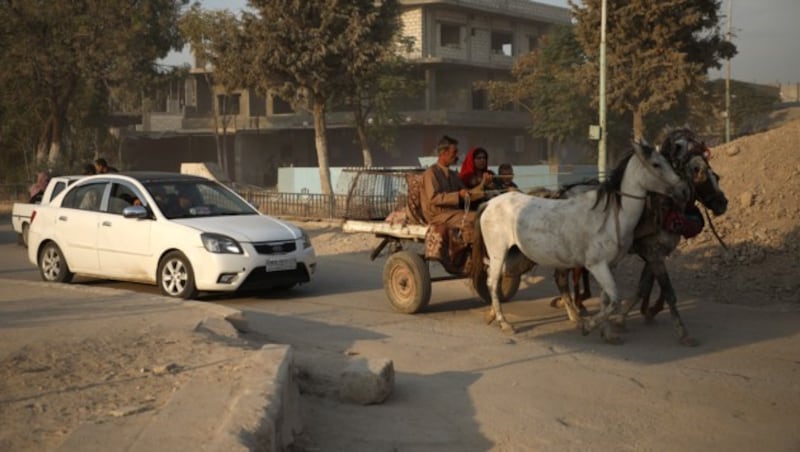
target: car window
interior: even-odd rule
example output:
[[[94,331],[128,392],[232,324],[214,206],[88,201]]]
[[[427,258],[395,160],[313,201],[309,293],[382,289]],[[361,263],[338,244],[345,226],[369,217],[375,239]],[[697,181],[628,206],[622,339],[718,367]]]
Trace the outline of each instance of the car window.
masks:
[[[108,213],[121,214],[124,208],[134,205],[143,205],[143,197],[132,187],[125,184],[114,182],[111,186],[107,209]]]
[[[206,216],[237,215],[253,215],[258,213],[248,203],[217,182],[211,181],[184,180],[182,181],[162,181],[146,183],[145,186],[152,196],[161,212],[168,218],[182,218]]]
[[[83,185],[76,187],[67,194],[62,203],[62,207],[73,208],[75,209],[99,211],[101,204],[103,194],[106,184],[105,182],[101,182]]]
[[[50,199],[54,199],[58,194],[66,188],[67,184],[68,183],[61,181],[59,181],[54,185]]]

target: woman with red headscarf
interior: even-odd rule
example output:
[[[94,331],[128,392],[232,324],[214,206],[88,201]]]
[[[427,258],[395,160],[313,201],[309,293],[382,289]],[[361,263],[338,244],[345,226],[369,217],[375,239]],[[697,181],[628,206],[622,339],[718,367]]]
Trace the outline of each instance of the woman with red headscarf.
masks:
[[[484,189],[493,188],[493,179],[494,173],[488,169],[488,153],[484,148],[478,147],[473,147],[468,153],[460,169],[460,177],[465,186],[470,189],[482,184]]]

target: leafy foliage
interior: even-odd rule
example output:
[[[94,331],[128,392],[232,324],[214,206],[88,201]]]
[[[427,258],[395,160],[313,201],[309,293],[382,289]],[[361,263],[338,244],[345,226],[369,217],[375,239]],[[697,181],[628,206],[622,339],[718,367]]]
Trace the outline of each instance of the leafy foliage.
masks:
[[[142,81],[141,75],[155,73],[154,61],[181,44],[176,24],[181,7],[189,0],[144,0],[133,2],[122,0],[76,0],[61,2],[41,0],[8,0],[0,3],[0,63],[5,68],[0,74],[0,86],[14,86],[15,90],[3,90],[0,98],[5,114],[11,114],[14,109],[7,106],[16,104],[29,106],[31,113],[24,122],[29,128],[33,122],[38,122],[35,131],[28,128],[25,132],[36,136],[37,158],[38,163],[57,167],[62,164],[61,147],[68,143],[74,127],[80,125],[86,116],[105,114],[100,105],[107,102],[112,91]],[[93,111],[74,111],[72,107],[77,98],[84,98]],[[4,124],[9,119],[5,115],[2,119]]]
[[[199,4],[194,4],[189,11],[180,18],[179,25],[181,32],[190,45],[198,61],[209,66],[203,73],[213,101],[214,130],[217,149],[217,162],[224,171],[228,172],[227,151],[227,142],[224,138],[235,113],[228,104],[231,93],[245,85],[242,54],[241,24],[233,14],[226,10],[203,10]],[[215,95],[218,88],[221,92],[219,102]],[[220,136],[220,124],[222,131],[222,140]],[[213,76],[210,71],[213,67]]]
[[[274,92],[297,107],[311,110],[314,118],[315,137],[322,191],[326,194],[332,194],[325,128],[325,113],[327,105],[335,101],[338,95],[351,89],[353,81],[373,72],[376,64],[385,53],[395,34],[398,24],[396,0],[388,0],[377,3],[370,0],[353,0],[346,2],[335,0],[250,0],[250,5],[257,13],[244,12],[243,17],[242,54],[248,63],[246,74],[249,86],[253,86],[264,95]]]
[[[669,110],[676,105],[684,93],[702,90],[708,68],[720,68],[721,60],[735,55],[736,47],[724,39],[718,25],[720,0],[607,0],[607,102],[610,109],[621,114],[631,113],[635,137],[645,135],[644,125],[646,116]],[[596,93],[598,86],[601,0],[584,0],[581,7],[571,0],[570,4],[576,21],[576,35],[588,59],[581,72],[581,80]]]
[[[517,58],[512,69],[513,81],[493,81],[484,83],[489,92],[492,107],[497,109],[509,104],[514,104],[522,108],[531,115],[530,133],[535,137],[544,137],[551,143],[560,143],[567,140],[586,142],[588,127],[592,122],[594,112],[590,107],[591,96],[582,88],[576,74],[577,69],[584,61],[583,52],[576,40],[570,26],[562,26],[556,28],[540,39],[537,50]]]
[[[399,101],[417,96],[424,91],[425,83],[420,77],[414,65],[401,55],[411,50],[415,44],[411,38],[397,37],[398,48],[388,46],[374,66],[360,73],[354,74],[351,87],[343,95],[343,103],[353,111],[356,134],[362,149],[364,166],[372,167],[372,155],[369,143],[373,141],[387,149],[393,146],[398,125],[404,121],[397,107]]]

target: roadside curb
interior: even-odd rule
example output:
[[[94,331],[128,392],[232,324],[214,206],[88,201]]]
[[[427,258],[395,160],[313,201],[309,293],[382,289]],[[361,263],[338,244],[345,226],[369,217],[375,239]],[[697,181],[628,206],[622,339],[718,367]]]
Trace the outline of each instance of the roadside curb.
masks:
[[[248,370],[242,379],[241,388],[232,403],[228,415],[222,422],[218,434],[208,447],[209,450],[241,451],[263,451],[268,452],[285,450],[293,441],[295,433],[299,433],[302,427],[299,410],[299,391],[296,383],[292,377],[293,353],[292,347],[287,345],[267,344],[248,359]]]

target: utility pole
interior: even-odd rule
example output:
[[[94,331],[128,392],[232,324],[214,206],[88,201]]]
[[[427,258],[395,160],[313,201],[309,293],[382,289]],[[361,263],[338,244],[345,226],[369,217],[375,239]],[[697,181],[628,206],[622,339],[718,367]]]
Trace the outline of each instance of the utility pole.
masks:
[[[606,108],[606,35],[607,13],[607,0],[602,0],[601,13],[601,29],[600,52],[599,99],[599,123],[600,133],[598,147],[598,178],[601,182],[605,181],[606,175],[607,151],[607,131]]]
[[[725,99],[725,142],[730,143],[731,122],[730,115],[730,96],[731,61],[729,56],[726,63]],[[730,43],[732,36],[731,37],[732,16],[732,0],[728,0],[727,34],[726,40]]]

